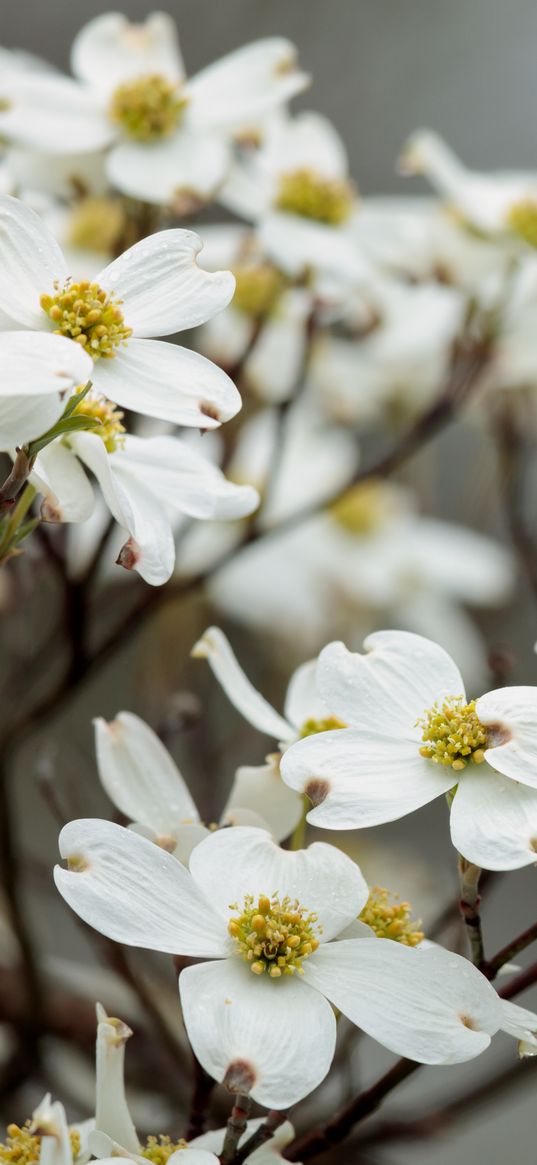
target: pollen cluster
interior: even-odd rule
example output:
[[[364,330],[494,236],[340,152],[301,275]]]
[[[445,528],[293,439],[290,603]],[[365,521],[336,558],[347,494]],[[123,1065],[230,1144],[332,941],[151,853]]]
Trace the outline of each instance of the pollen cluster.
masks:
[[[300,732],[300,739],[323,732],[346,728],[347,724],[335,716],[330,716],[325,718],[319,719],[311,718],[306,720],[302,726]]]
[[[176,85],[160,74],[152,74],[124,82],[114,91],[109,110],[110,118],[119,125],[126,136],[139,141],[150,142],[169,136],[179,124],[183,112],[187,104],[187,98],[181,95]]]
[[[408,902],[400,900],[385,888],[375,886],[370,891],[368,900],[359,917],[361,921],[367,924],[379,938],[387,938],[398,942],[406,946],[415,947],[424,939],[424,933],[419,929],[420,923],[411,918],[411,907]]]
[[[244,900],[242,912],[231,919],[227,929],[236,942],[241,955],[250,965],[250,970],[257,975],[266,973],[273,979],[302,972],[302,961],[310,956],[318,948],[320,928],[316,914],[307,912],[295,901],[286,896],[281,901],[278,895],[269,896],[261,895],[255,900],[253,895],[247,895]],[[231,904],[230,909],[239,911],[238,904]]]
[[[122,423],[123,412],[105,397],[90,394],[85,396],[73,411],[73,415],[82,415],[100,421],[100,427],[94,430],[104,443],[107,452],[112,453],[124,445],[124,438],[125,428]]]
[[[457,697],[439,706],[437,702],[417,723],[422,727],[422,738],[424,744],[420,749],[421,755],[437,764],[450,765],[456,772],[464,769],[469,760],[476,764],[482,763],[485,758],[484,753],[487,746],[487,735],[486,730],[477,717],[475,700],[466,705],[461,697]]]
[[[0,1142],[0,1165],[38,1165],[40,1156],[42,1136],[31,1131],[32,1127],[31,1121],[27,1120],[22,1127],[14,1123],[9,1124],[6,1129],[7,1134],[5,1142]],[[80,1152],[80,1135],[78,1131],[70,1130],[69,1134],[73,1163]]]
[[[354,199],[354,192],[351,184],[344,180],[324,178],[308,168],[304,168],[281,175],[275,206],[279,209],[330,225],[340,225],[350,217]]]
[[[125,227],[125,212],[119,198],[89,197],[79,201],[72,211],[69,228],[69,242],[71,246],[86,250],[106,253],[115,251]]]
[[[371,480],[357,485],[348,490],[341,498],[330,507],[330,514],[337,524],[350,533],[359,536],[366,536],[374,532],[382,523],[388,507],[388,497],[387,492],[382,482]]]
[[[533,247],[537,247],[537,199],[525,199],[514,204],[510,207],[507,218],[507,225],[525,241]]]
[[[114,357],[116,348],[125,344],[133,330],[126,326],[120,306],[121,301],[112,293],[106,292],[97,283],[85,281],[74,283],[68,279],[62,289],[56,281],[54,295],[45,294],[40,297],[41,307],[54,325],[54,333],[63,335],[81,344],[93,359]]]
[[[233,268],[236,284],[233,306],[242,312],[256,319],[263,318],[273,310],[285,286],[285,279],[282,273],[275,267],[267,262],[257,264],[245,264]]]
[[[171,1155],[180,1150],[187,1148],[187,1143],[184,1139],[174,1143],[169,1136],[160,1134],[159,1136],[148,1136],[145,1145],[141,1150],[140,1155],[153,1163],[153,1165],[166,1165]]]

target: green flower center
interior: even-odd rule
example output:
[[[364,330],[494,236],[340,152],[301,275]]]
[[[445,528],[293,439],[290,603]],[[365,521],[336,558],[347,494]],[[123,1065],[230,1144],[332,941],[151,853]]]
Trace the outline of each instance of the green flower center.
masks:
[[[266,973],[273,979],[302,972],[302,961],[312,955],[319,945],[318,935],[321,931],[316,914],[306,912],[297,901],[293,901],[287,896],[280,900],[278,894],[271,897],[260,895],[256,900],[252,894],[244,898],[243,910],[230,920],[227,930],[235,941],[242,957],[250,966],[250,970],[257,975]],[[238,904],[232,904],[229,909],[239,911]]]
[[[245,314],[258,319],[265,317],[273,311],[285,287],[286,281],[282,273],[275,267],[268,263],[262,263],[255,265],[240,265],[232,269],[237,283],[232,306]]]
[[[89,393],[74,409],[72,415],[88,417],[100,421],[100,427],[93,430],[100,437],[109,453],[113,453],[124,445],[124,438],[125,428],[122,423],[124,413],[105,397]]]
[[[116,348],[125,344],[133,330],[126,326],[120,306],[121,302],[113,293],[106,292],[97,283],[85,281],[73,283],[69,278],[62,288],[56,280],[54,295],[45,294],[40,297],[41,307],[53,324],[55,333],[73,339],[84,347],[93,360],[114,357]]]
[[[477,717],[475,700],[465,705],[462,697],[456,697],[439,706],[437,702],[418,722],[422,729],[423,746],[419,750],[421,755],[437,764],[450,765],[456,772],[464,769],[469,760],[476,764],[482,763],[485,758],[484,752],[488,744],[486,730]]]
[[[350,217],[354,201],[354,190],[350,183],[341,179],[326,179],[306,167],[281,175],[280,182],[275,204],[278,209],[331,225],[340,225]]]
[[[319,719],[311,718],[306,720],[302,726],[300,732],[300,739],[323,732],[346,728],[348,725],[337,717],[330,716],[325,718]]]
[[[179,124],[188,101],[186,97],[182,96],[177,86],[160,74],[152,74],[124,82],[114,92],[109,109],[110,118],[119,125],[125,135],[136,140],[146,142],[156,141],[172,134]]]
[[[5,1142],[0,1142],[0,1165],[38,1165],[40,1156],[42,1135],[32,1131],[33,1125],[28,1119],[22,1127],[12,1123],[7,1126],[7,1134]],[[80,1153],[81,1144],[79,1131],[69,1130],[69,1136],[71,1145],[73,1163]]]
[[[107,253],[115,250],[125,228],[125,212],[119,199],[105,198],[87,198],[81,200],[74,208],[71,215],[69,230],[69,242],[70,246],[86,250]]]
[[[187,1143],[184,1139],[174,1143],[168,1135],[162,1135],[156,1136],[148,1135],[145,1145],[141,1150],[140,1155],[153,1163],[153,1165],[166,1165],[171,1155],[176,1152],[183,1149],[187,1149]]]
[[[375,532],[383,523],[389,511],[392,497],[388,492],[382,482],[371,480],[357,485],[350,489],[336,502],[330,508],[330,514],[337,524],[348,532],[358,536],[366,536]]]
[[[379,938],[387,938],[407,946],[415,947],[424,939],[424,933],[419,929],[420,923],[411,918],[411,905],[407,902],[402,902],[385,888],[375,886],[370,891],[368,900],[359,917],[361,921],[367,924]]]
[[[537,247],[537,199],[531,199],[527,198],[520,201],[512,205],[509,210],[507,217],[507,224],[511,230],[517,234],[525,241],[533,247]]]

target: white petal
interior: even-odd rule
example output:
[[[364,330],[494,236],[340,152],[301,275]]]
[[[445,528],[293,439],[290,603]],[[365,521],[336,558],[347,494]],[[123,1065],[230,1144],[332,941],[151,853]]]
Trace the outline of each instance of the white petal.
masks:
[[[117,352],[113,359],[99,361],[94,370],[93,381],[98,391],[130,410],[182,425],[195,426],[204,429],[213,428],[235,415],[243,405],[237,389],[226,373],[198,353],[165,341],[144,340],[132,338],[126,349]]]
[[[316,677],[317,671],[317,659],[302,664],[294,673],[291,679],[287,690],[285,702],[285,713],[288,720],[296,729],[300,729],[309,718],[319,719],[327,716],[328,711],[324,703],[318,694]]]
[[[502,1018],[501,1029],[537,1049],[537,1014],[506,1000],[499,1000],[502,1012]]]
[[[246,720],[260,731],[277,739],[288,739],[294,735],[292,728],[271,706],[250,682],[240,666],[224,633],[218,627],[209,627],[190,652],[194,658],[207,659],[213,672],[229,699]]]
[[[493,768],[504,775],[537,789],[537,688],[528,686],[497,689],[483,696],[477,701],[476,712],[482,723],[489,728],[489,736],[493,742],[497,739],[499,744],[491,743],[485,753],[486,759]]]
[[[170,523],[158,499],[135,474],[129,474],[123,463],[125,456],[121,449],[109,455],[102,441],[96,434],[83,432],[72,435],[70,442],[80,459],[90,468],[97,478],[107,504],[114,518],[128,533],[133,542],[131,568],[136,569],[150,585],[160,585],[168,579],[173,571],[175,548]]]
[[[56,155],[99,150],[108,145],[115,135],[115,127],[106,117],[93,93],[70,79],[55,76],[21,78],[8,84],[6,100],[10,103],[6,111],[0,111],[0,134],[17,145]]]
[[[152,204],[176,207],[178,219],[189,209],[189,200],[192,200],[192,209],[196,209],[196,203],[209,201],[223,180],[229,163],[229,148],[223,139],[213,134],[193,134],[181,129],[172,137],[162,142],[147,144],[123,142],[112,149],[107,159],[107,174],[112,185],[122,193]]]
[[[82,868],[77,871],[56,866],[54,872],[57,888],[73,910],[91,926],[118,942],[153,950],[202,957],[218,957],[225,953],[228,945],[226,928],[197,888],[187,870],[169,854],[142,837],[111,822],[90,819],[71,822],[61,830],[59,841],[61,858],[77,860]]]
[[[99,718],[95,722],[95,744],[100,779],[112,802],[131,820],[148,826],[158,835],[169,835],[179,823],[199,820],[197,809],[184,781],[172,758],[156,734],[141,718],[129,712],[120,712],[111,723]]]
[[[238,1064],[251,1073],[251,1086],[247,1089],[254,1100],[267,1107],[282,1109],[295,1103],[314,1089],[326,1075],[333,1057],[336,1031],[334,1014],[326,1000],[299,978],[285,976],[275,982],[265,975],[256,977],[242,960],[227,960],[189,968],[182,972],[179,983],[185,1026],[195,1054],[207,1072],[219,1081],[233,1074],[232,1066]]]
[[[238,769],[222,817],[224,823],[236,809],[250,809],[262,818],[276,841],[289,837],[300,820],[303,812],[302,798],[284,784],[281,778],[277,756],[264,766],[243,766]]]
[[[8,331],[0,333],[0,397],[11,396],[51,394],[64,394],[76,387],[85,384],[90,379],[93,363],[80,345],[64,337],[41,332]]]
[[[237,903],[239,912],[246,895],[263,895],[296,898],[305,910],[317,914],[322,932],[319,939],[326,943],[359,914],[368,897],[368,888],[357,865],[336,847],[322,843],[315,843],[304,850],[286,851],[280,848],[265,831],[247,827],[219,831],[196,847],[191,856],[190,869],[194,880],[213,907],[228,921],[233,913],[229,905]]]
[[[40,294],[52,292],[55,279],[62,281],[68,276],[64,257],[55,239],[41,219],[32,209],[11,196],[1,196],[0,201],[0,247],[2,258],[0,273],[0,308],[19,324],[42,330],[48,330],[48,322],[39,303]]]
[[[248,1157],[247,1161],[253,1165],[265,1165],[276,1160],[281,1160],[278,1151],[286,1147],[295,1137],[294,1129],[290,1121],[284,1121],[270,1140]],[[219,1155],[222,1151],[226,1129],[222,1128],[217,1130],[212,1130],[195,1138],[189,1142],[189,1147],[203,1147]],[[238,1147],[243,1146],[264,1122],[265,1118],[261,1117],[247,1122],[247,1127],[245,1132],[238,1142]]]
[[[73,452],[59,440],[55,440],[41,451],[36,460],[30,481],[44,497],[43,516],[45,520],[53,522],[85,522],[92,514],[95,501],[93,489],[84,471]]]
[[[109,1017],[101,1005],[97,1004],[96,1079],[96,1095],[95,1128],[97,1133],[105,1134],[119,1143],[129,1152],[136,1154],[140,1147],[138,1139],[125,1094],[124,1073],[125,1046],[132,1033],[131,1029],[119,1019]]]
[[[379,631],[367,637],[363,644],[367,654],[351,653],[340,643],[329,644],[321,653],[318,664],[317,681],[320,694],[332,713],[353,727],[374,728],[410,740],[421,740],[421,731],[415,722],[437,701],[442,702],[449,697],[464,695],[464,685],[458,669],[445,650],[431,640],[405,631]]]
[[[188,1147],[177,1151],[167,1160],[174,1165],[219,1165],[219,1159],[212,1153],[205,1150]]]
[[[306,340],[305,328],[307,316],[311,310],[311,298],[309,293],[295,289],[284,293],[274,312],[265,322],[244,369],[245,380],[252,392],[271,403],[280,403],[293,395],[303,363]]]
[[[500,775],[485,764],[477,766],[469,765],[460,775],[460,782],[452,804],[450,821],[453,844],[467,859],[486,869],[495,870],[512,870],[537,862],[537,791]]]
[[[261,117],[299,92],[308,84],[308,78],[295,68],[296,50],[291,41],[278,37],[270,37],[245,45],[205,68],[188,82],[187,91],[191,103],[187,110],[188,124],[194,127],[216,126],[229,127],[253,124]]]
[[[124,81],[154,74],[165,75],[170,81],[181,81],[184,72],[175,23],[170,16],[162,12],[153,12],[140,24],[131,23],[123,14],[111,12],[95,17],[81,28],[72,43],[71,60],[73,72],[92,87],[109,92]]]
[[[304,976],[307,982],[321,991],[354,1023],[391,1051],[422,1063],[447,1064],[468,1060],[481,1053],[501,1024],[501,1011],[497,995],[491,985],[468,961],[457,955],[435,948],[419,951],[385,939],[362,939],[324,945],[304,965]]]
[[[0,450],[9,451],[41,436],[58,421],[66,405],[59,397],[50,394],[45,396],[23,396],[9,395],[0,399]]]
[[[187,230],[174,229],[159,232],[143,239],[114,261],[99,274],[98,281],[103,288],[117,294],[123,302],[126,322],[137,336],[146,337],[168,335],[203,323],[228,305],[234,293],[235,280],[229,271],[208,272],[197,265],[196,258],[203,245],[199,235]]]
[[[456,784],[456,776],[450,767],[435,765],[420,756],[418,744],[394,737],[365,728],[361,730],[348,729],[322,732],[299,741],[286,750],[281,761],[282,778],[290,787],[309,796],[315,806],[307,815],[308,821],[317,826],[336,829],[362,828],[395,820],[428,803]]]
[[[515,582],[515,566],[512,554],[504,547],[492,539],[465,527],[420,516],[411,548],[417,574],[426,578],[431,586],[448,593],[460,601],[481,606],[495,605],[506,600]]]
[[[333,124],[324,116],[312,111],[304,111],[293,117],[284,117],[275,122],[274,133],[268,134],[265,149],[270,169],[280,174],[302,169],[312,170],[324,178],[341,178],[346,176],[348,171],[348,157],[344,143]]]
[[[334,227],[294,214],[272,211],[263,219],[259,229],[259,241],[268,256],[292,278],[298,278],[313,266],[314,271],[337,276],[342,279],[360,283],[370,275],[362,256],[354,245],[351,232],[342,227]]]

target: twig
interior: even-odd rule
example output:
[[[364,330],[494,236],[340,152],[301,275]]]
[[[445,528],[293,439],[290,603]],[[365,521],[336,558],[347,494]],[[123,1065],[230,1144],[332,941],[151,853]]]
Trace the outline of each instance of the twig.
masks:
[[[503,999],[511,999],[537,982],[537,961],[527,968],[520,972],[507,984],[502,987],[498,993]]]
[[[492,958],[486,961],[484,965],[480,968],[486,976],[492,981],[504,965],[509,962],[534,941],[537,941],[537,923],[535,923],[506,945]]]
[[[238,1094],[227,1122],[223,1148],[220,1158],[221,1165],[229,1165],[234,1162],[238,1144],[246,1129],[251,1103],[249,1096]]]
[[[466,926],[471,952],[472,962],[480,970],[486,965],[480,911],[479,881],[481,873],[480,867],[474,865],[460,855],[458,861],[460,885],[460,909]]]
[[[264,1123],[260,1125],[254,1133],[249,1137],[241,1148],[237,1151],[234,1161],[234,1165],[241,1165],[259,1148],[268,1142],[274,1135],[279,1127],[287,1120],[287,1115],[286,1111],[270,1110]]]

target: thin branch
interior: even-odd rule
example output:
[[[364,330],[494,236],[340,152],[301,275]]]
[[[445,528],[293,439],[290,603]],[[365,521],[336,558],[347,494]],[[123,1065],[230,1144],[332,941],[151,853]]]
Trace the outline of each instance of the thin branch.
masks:
[[[237,1094],[230,1117],[228,1118],[222,1153],[220,1158],[221,1165],[231,1165],[235,1160],[238,1144],[246,1129],[251,1103],[249,1096]]]
[[[268,1142],[287,1118],[287,1112],[278,1110],[270,1110],[265,1120],[237,1152],[234,1161],[234,1165],[241,1165],[259,1148]]]
[[[465,923],[471,952],[472,961],[477,968],[481,970],[486,966],[480,910],[479,882],[481,874],[481,869],[459,855],[458,863],[460,886],[460,910]]]
[[[481,968],[484,974],[492,981],[504,965],[508,963],[529,945],[537,940],[537,921],[509,943],[504,946],[494,957],[486,961],[485,965]]]
[[[507,984],[500,989],[498,993],[502,998],[509,1000],[523,991],[537,983],[537,961],[527,968],[520,972]]]

